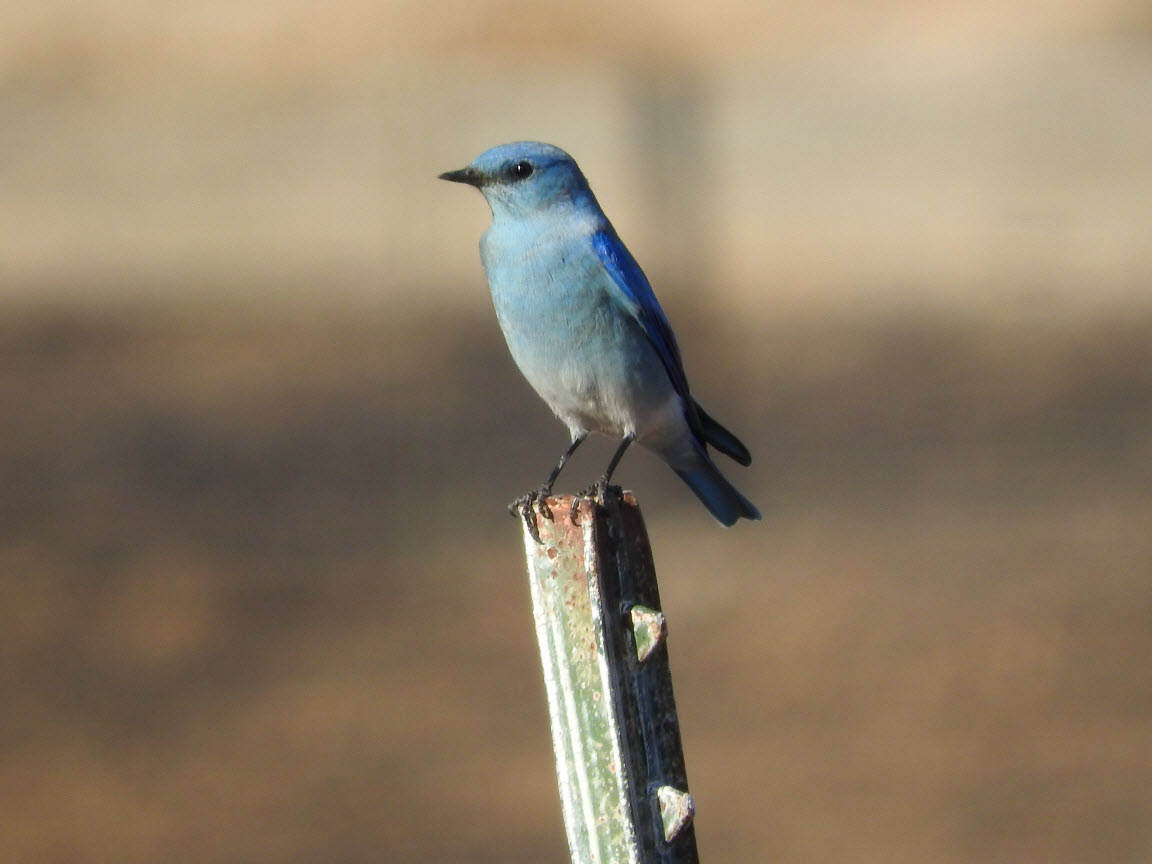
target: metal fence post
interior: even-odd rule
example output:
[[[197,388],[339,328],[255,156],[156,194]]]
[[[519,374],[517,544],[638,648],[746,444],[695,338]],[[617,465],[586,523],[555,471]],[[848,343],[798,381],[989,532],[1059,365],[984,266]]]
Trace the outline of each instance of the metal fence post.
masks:
[[[611,486],[601,507],[582,500],[574,521],[569,518],[571,497],[561,496],[549,500],[555,520],[539,519],[540,544],[524,529],[533,610],[548,698],[559,789],[573,864],[698,864],[693,820],[694,809],[687,783],[665,640],[666,630],[650,548],[639,508],[633,496]]]

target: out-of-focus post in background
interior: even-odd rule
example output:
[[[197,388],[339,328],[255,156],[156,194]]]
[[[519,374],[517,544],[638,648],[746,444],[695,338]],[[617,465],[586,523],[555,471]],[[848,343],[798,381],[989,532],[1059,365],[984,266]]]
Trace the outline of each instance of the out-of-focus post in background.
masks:
[[[721,531],[657,460],[630,453],[616,479],[639,494],[661,570],[663,611],[676,623],[677,705],[691,760],[703,860],[1147,862],[1150,798],[1152,537],[1152,18],[1144,0],[962,2],[567,4],[373,2],[162,5],[96,0],[8,5],[0,26],[0,845],[6,861],[563,861],[565,854],[528,607],[501,502],[536,483],[565,437],[507,360],[475,252],[489,213],[435,179],[500,141],[537,138],[569,149],[654,286],[677,332],[694,393],[750,446],[756,461],[740,487],[764,510],[764,523]],[[577,456],[564,493],[593,481],[612,444]]]

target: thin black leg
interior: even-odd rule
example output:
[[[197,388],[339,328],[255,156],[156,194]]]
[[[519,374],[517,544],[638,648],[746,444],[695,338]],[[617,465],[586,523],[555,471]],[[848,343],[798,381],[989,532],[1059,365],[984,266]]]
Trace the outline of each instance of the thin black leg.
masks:
[[[541,488],[550,494],[553,486],[567,462],[587,436],[587,432],[574,437],[569,446],[562,455],[560,459],[547,478],[544,484]]]
[[[574,438],[539,489],[528,492],[509,505],[509,513],[523,519],[532,537],[537,543],[541,542],[536,522],[537,511],[551,522],[554,516],[546,500],[551,496],[553,486],[567,462],[587,436],[587,433],[582,433]]]
[[[595,485],[581,492],[573,498],[569,513],[571,521],[575,522],[580,501],[584,499],[602,500],[605,494],[612,475],[628,448],[635,441],[635,436],[630,435],[623,438],[600,479]]]
[[[635,440],[635,436],[629,435],[624,438],[614,454],[597,485],[602,490],[607,488],[612,475],[631,443]]]

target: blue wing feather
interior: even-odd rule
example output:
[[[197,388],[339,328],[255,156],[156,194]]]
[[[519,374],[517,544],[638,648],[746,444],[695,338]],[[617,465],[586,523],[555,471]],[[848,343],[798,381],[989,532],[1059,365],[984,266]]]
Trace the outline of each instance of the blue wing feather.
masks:
[[[739,439],[704,412],[691,396],[676,339],[644,273],[610,226],[599,230],[592,235],[593,246],[599,260],[620,291],[625,305],[640,324],[657,353],[676,391],[683,401],[686,420],[702,447],[707,443],[744,466],[751,464],[751,455]],[[751,518],[760,518],[755,509],[741,497],[741,514]]]
[[[623,294],[628,306],[654,347],[676,390],[687,406],[693,406],[678,346],[671,328],[643,271],[616,234],[610,228],[596,231],[591,239],[598,258]]]

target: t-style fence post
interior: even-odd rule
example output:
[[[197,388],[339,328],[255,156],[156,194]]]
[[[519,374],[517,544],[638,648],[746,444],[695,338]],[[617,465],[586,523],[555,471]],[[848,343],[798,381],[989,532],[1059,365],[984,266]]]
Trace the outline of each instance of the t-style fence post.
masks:
[[[573,864],[697,864],[693,802],[688,789],[665,641],[666,629],[651,552],[639,507],[632,495],[610,486],[601,506],[581,499],[573,520],[568,517],[572,499],[564,495],[549,500],[554,520],[538,519],[539,544],[525,527],[524,533],[533,611],[546,684],[561,803]]]

